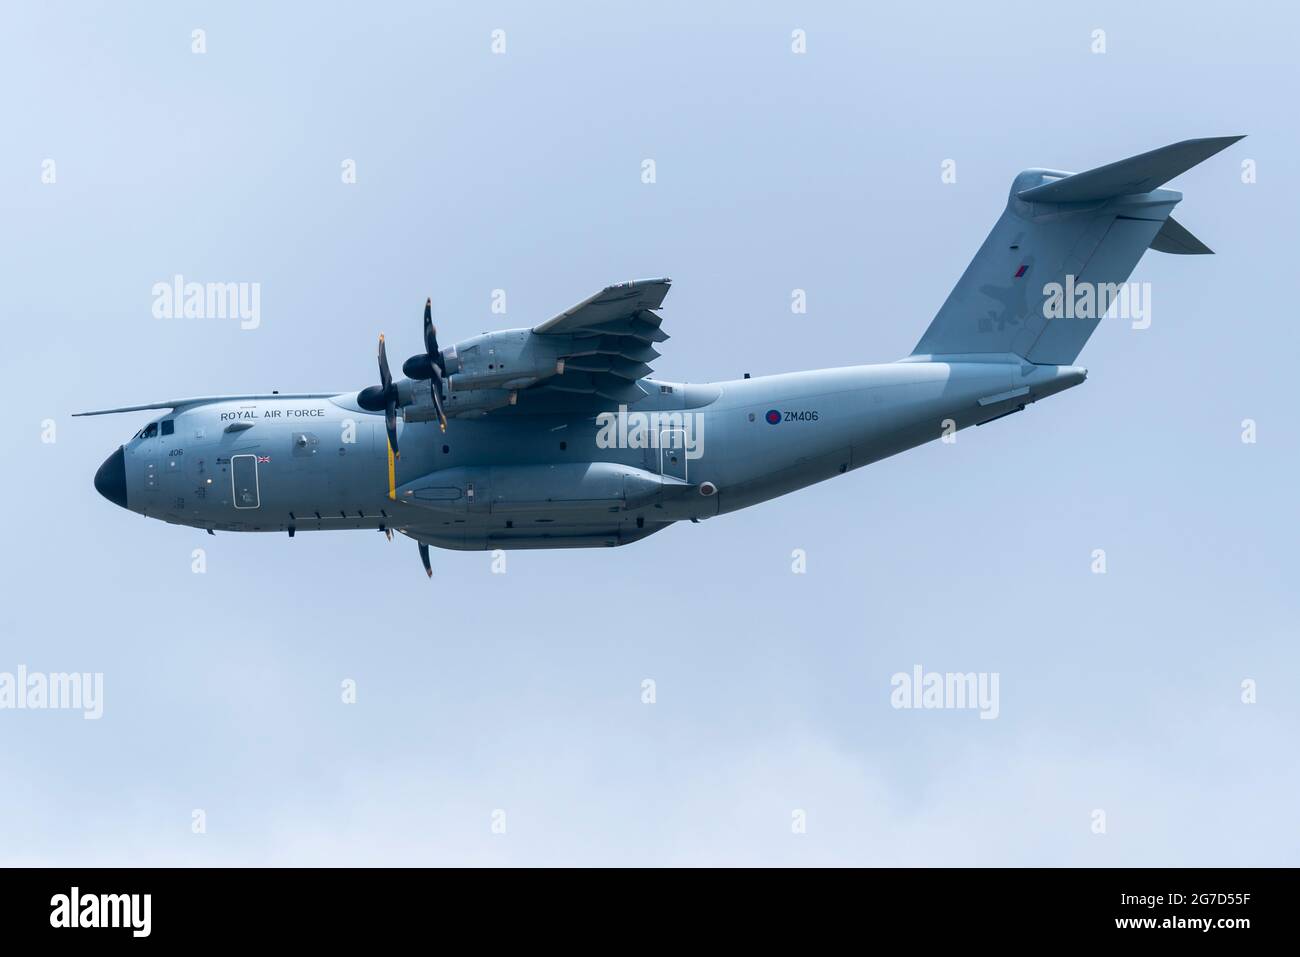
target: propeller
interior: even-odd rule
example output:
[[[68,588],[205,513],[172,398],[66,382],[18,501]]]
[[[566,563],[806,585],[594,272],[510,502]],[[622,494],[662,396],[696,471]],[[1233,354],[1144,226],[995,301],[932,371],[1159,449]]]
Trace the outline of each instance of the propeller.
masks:
[[[432,570],[428,545],[419,541],[418,546],[419,554],[427,575],[431,579],[433,576],[433,570]]]
[[[367,387],[358,394],[357,403],[363,409],[374,412],[384,411],[389,445],[393,452],[395,458],[400,458],[396,428],[397,410],[399,397],[397,388],[393,382],[387,361],[384,337],[382,333],[379,338],[378,351],[378,362],[380,374],[380,385]]]
[[[432,398],[439,420],[441,430],[445,433],[447,422],[442,401],[443,382],[446,375],[446,365],[437,341],[436,328],[432,321],[431,298],[426,300],[423,322],[423,332],[425,353],[411,357],[403,364],[403,373],[412,380],[430,380]]]

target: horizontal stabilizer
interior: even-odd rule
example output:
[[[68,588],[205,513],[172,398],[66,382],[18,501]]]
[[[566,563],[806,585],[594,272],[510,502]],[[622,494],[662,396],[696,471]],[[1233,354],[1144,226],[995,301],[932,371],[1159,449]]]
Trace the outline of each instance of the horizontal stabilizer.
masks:
[[[1244,137],[1226,136],[1186,140],[1090,170],[1072,175],[1019,192],[1018,198],[1027,202],[1046,203],[1064,203],[1098,201],[1119,196],[1150,192]]]
[[[1164,224],[1152,242],[1150,248],[1161,252],[1184,255],[1196,255],[1213,254],[1212,250],[1171,216],[1165,219]]]

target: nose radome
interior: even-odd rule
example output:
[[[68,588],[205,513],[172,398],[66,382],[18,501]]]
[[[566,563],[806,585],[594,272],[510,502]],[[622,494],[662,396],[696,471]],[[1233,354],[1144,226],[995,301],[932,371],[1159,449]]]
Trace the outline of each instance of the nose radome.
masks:
[[[97,471],[94,478],[94,487],[102,495],[111,502],[123,508],[127,507],[126,473],[123,447],[120,447],[104,461]]]

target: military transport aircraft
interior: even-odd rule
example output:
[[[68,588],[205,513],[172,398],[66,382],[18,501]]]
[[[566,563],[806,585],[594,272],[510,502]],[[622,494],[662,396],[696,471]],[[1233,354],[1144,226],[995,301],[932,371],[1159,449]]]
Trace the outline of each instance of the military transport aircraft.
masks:
[[[671,281],[643,280],[615,284],[538,326],[484,334],[441,349],[426,302],[423,351],[404,362],[402,379],[392,379],[382,334],[378,346],[379,383],[355,392],[230,395],[179,399],[81,414],[168,410],[107,457],[93,483],[109,501],[142,515],[213,532],[347,529],[396,530],[415,540],[430,577],[429,545],[460,550],[615,546],[634,542],[676,523],[731,512],[836,476],[971,425],[985,424],[1083,382],[1087,372],[1074,361],[1146,249],[1200,255],[1210,250],[1169,215],[1183,196],[1160,186],[1241,138],[1191,139],[1078,174],[1030,168],[1014,178],[1005,210],[910,356],[898,361],[700,384],[672,382],[649,376],[664,334],[659,313]]]

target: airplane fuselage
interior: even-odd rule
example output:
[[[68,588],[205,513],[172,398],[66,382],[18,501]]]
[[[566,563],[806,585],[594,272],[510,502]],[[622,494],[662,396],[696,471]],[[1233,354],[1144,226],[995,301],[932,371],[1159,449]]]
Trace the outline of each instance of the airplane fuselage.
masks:
[[[429,545],[462,550],[626,545],[678,522],[736,511],[1014,412],[1083,381],[1087,372],[1073,363],[1104,317],[1124,318],[1122,288],[1146,251],[1202,256],[1212,250],[1170,215],[1183,195],[1163,185],[1239,140],[1239,135],[1185,140],[1077,174],[1034,167],[1014,176],[1002,214],[908,357],[892,363],[835,368],[697,385],[665,382],[650,375],[667,335],[660,312],[672,281],[666,277],[617,282],[536,326],[483,333],[445,348],[439,345],[430,296],[424,305],[422,350],[402,363],[403,379],[394,381],[382,333],[375,352],[379,382],[353,393],[195,398],[93,411],[84,415],[170,409],[101,465],[94,484],[111,501],[147,516],[218,532],[380,528],[414,537],[430,577]]]
[[[393,528],[430,545],[458,549],[589,547],[631,543],[678,520],[698,520],[754,505],[975,424],[992,420],[1083,381],[1086,373],[1079,367],[1035,365],[1014,356],[918,357],[893,363],[819,370],[695,385],[643,379],[649,394],[629,406],[612,403],[605,414],[543,414],[505,408],[488,415],[452,418],[444,434],[436,421],[406,421],[400,428],[400,457],[391,459],[382,415],[361,410],[355,393],[257,396],[184,407],[148,425],[105,463],[95,484],[113,500],[144,516],[214,531],[295,531]]]

